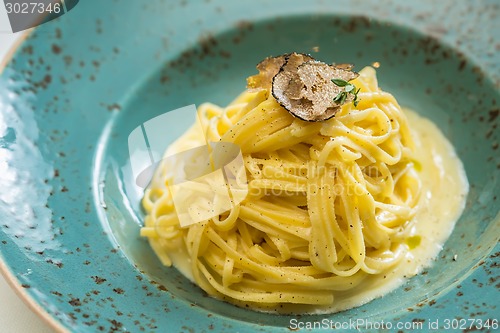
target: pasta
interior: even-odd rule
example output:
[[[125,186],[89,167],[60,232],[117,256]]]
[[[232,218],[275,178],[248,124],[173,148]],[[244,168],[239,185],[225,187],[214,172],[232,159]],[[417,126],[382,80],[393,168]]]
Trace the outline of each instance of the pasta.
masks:
[[[402,261],[408,251],[407,239],[411,235],[413,220],[421,191],[421,182],[416,167],[414,144],[406,116],[392,95],[379,89],[374,68],[366,67],[353,82],[359,89],[359,105],[345,104],[333,118],[322,122],[307,122],[293,117],[275,100],[268,90],[246,91],[225,108],[206,103],[198,107],[203,131],[208,140],[234,143],[241,148],[248,181],[248,196],[231,210],[210,219],[182,228],[179,224],[164,170],[160,167],[144,196],[142,204],[147,214],[140,235],[147,237],[153,249],[166,266],[172,265],[172,254],[181,248],[185,256],[178,260],[191,263],[188,271],[197,285],[211,295],[238,305],[261,309],[275,309],[289,304],[327,306],[335,303],[337,295],[355,290],[373,276],[382,276]],[[204,144],[204,139],[191,130],[173,144],[178,149]]]

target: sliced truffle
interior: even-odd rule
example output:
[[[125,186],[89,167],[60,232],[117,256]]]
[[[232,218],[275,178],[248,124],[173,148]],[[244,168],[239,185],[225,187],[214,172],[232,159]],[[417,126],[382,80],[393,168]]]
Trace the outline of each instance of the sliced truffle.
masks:
[[[247,88],[251,90],[270,89],[272,84],[272,79],[279,71],[281,67],[285,64],[286,60],[286,55],[282,55],[275,57],[268,57],[263,60],[257,64],[256,68],[259,70],[259,74],[251,76],[247,78]]]
[[[302,61],[296,57],[290,57],[286,64],[282,66],[281,70],[273,79],[272,91],[273,95],[279,103],[293,115],[303,120],[310,121],[321,121],[326,120],[334,116],[340,109],[342,104],[353,101],[354,97],[350,94],[346,94],[346,98],[339,104],[334,101],[335,97],[344,91],[344,88],[338,86],[331,81],[333,79],[341,79],[345,81],[349,81],[354,79],[359,75],[350,70],[352,67],[344,65],[337,66],[333,65],[329,65],[319,61],[311,60]]]
[[[259,72],[259,74],[251,76],[247,78],[247,88],[251,90],[258,90],[262,89],[271,90],[272,82],[275,75],[279,72],[282,67],[288,63],[293,64],[295,67],[307,60],[314,60],[310,55],[295,53],[296,52],[273,57],[267,57],[256,66]]]

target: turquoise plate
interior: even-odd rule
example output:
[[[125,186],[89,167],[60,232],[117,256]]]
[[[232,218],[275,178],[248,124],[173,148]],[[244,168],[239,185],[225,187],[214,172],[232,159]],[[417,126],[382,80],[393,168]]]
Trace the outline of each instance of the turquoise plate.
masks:
[[[332,326],[355,330],[355,321],[359,329],[378,330],[382,321],[393,331],[414,329],[477,328],[488,320],[492,330],[498,319],[500,196],[500,58],[500,7],[497,1],[415,1],[220,1],[86,1],[81,1],[71,12],[43,25],[26,36],[3,67],[0,79],[0,234],[1,270],[31,307],[59,331],[86,332],[104,331],[159,332],[281,332],[313,326],[318,330]],[[130,171],[127,139],[132,130],[148,119],[179,107],[209,101],[225,105],[245,87],[245,78],[256,71],[254,65],[265,56],[293,51],[314,52],[317,58],[327,61],[355,63],[357,69],[379,61],[380,86],[396,95],[401,104],[414,109],[435,122],[455,146],[464,164],[471,186],[466,209],[434,265],[389,294],[356,309],[330,315],[293,317],[257,313],[211,299],[172,268],[162,267],[145,240],[138,236],[143,217],[139,205],[141,194],[134,186]],[[165,127],[165,140],[173,140],[173,132],[184,129],[176,121]]]

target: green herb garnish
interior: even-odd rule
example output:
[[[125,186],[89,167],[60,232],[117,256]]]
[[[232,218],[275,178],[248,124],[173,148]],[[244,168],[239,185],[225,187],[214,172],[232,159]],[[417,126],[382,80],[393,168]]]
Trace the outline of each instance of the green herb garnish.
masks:
[[[356,86],[342,79],[338,78],[336,79],[331,79],[332,82],[336,85],[340,87],[344,87],[344,91],[340,92],[333,100],[335,103],[339,104],[343,104],[347,98],[349,93],[353,95],[354,97],[353,103],[356,108],[359,102],[358,95],[360,88],[357,89]]]
[[[347,97],[347,92],[343,91],[341,92],[332,100],[338,104],[344,104],[345,101]]]

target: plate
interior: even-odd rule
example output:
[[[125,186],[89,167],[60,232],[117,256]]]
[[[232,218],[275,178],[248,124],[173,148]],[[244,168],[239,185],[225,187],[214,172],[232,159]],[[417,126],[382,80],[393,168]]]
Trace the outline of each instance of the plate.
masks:
[[[477,7],[466,1],[335,1],[246,1],[242,2],[206,1],[82,1],[71,12],[30,32],[3,68],[0,78],[0,268],[30,306],[59,331],[85,332],[148,331],[282,332],[309,327],[319,330],[327,328],[362,329],[469,329],[498,320],[498,238],[500,223],[500,115],[499,4],[490,0]],[[164,268],[138,233],[143,217],[139,204],[140,195],[131,176],[127,137],[136,127],[156,116],[187,105],[208,101],[224,105],[244,88],[246,77],[255,72],[254,64],[266,56],[292,51],[313,53],[319,60],[354,63],[358,69],[378,61],[380,85],[398,98],[399,102],[433,120],[455,147],[464,164],[471,186],[464,213],[434,264],[396,290],[361,307],[335,314],[315,316],[278,316],[241,309],[208,297],[172,268]],[[175,139],[174,132],[182,129],[180,118],[165,126],[165,140]]]

